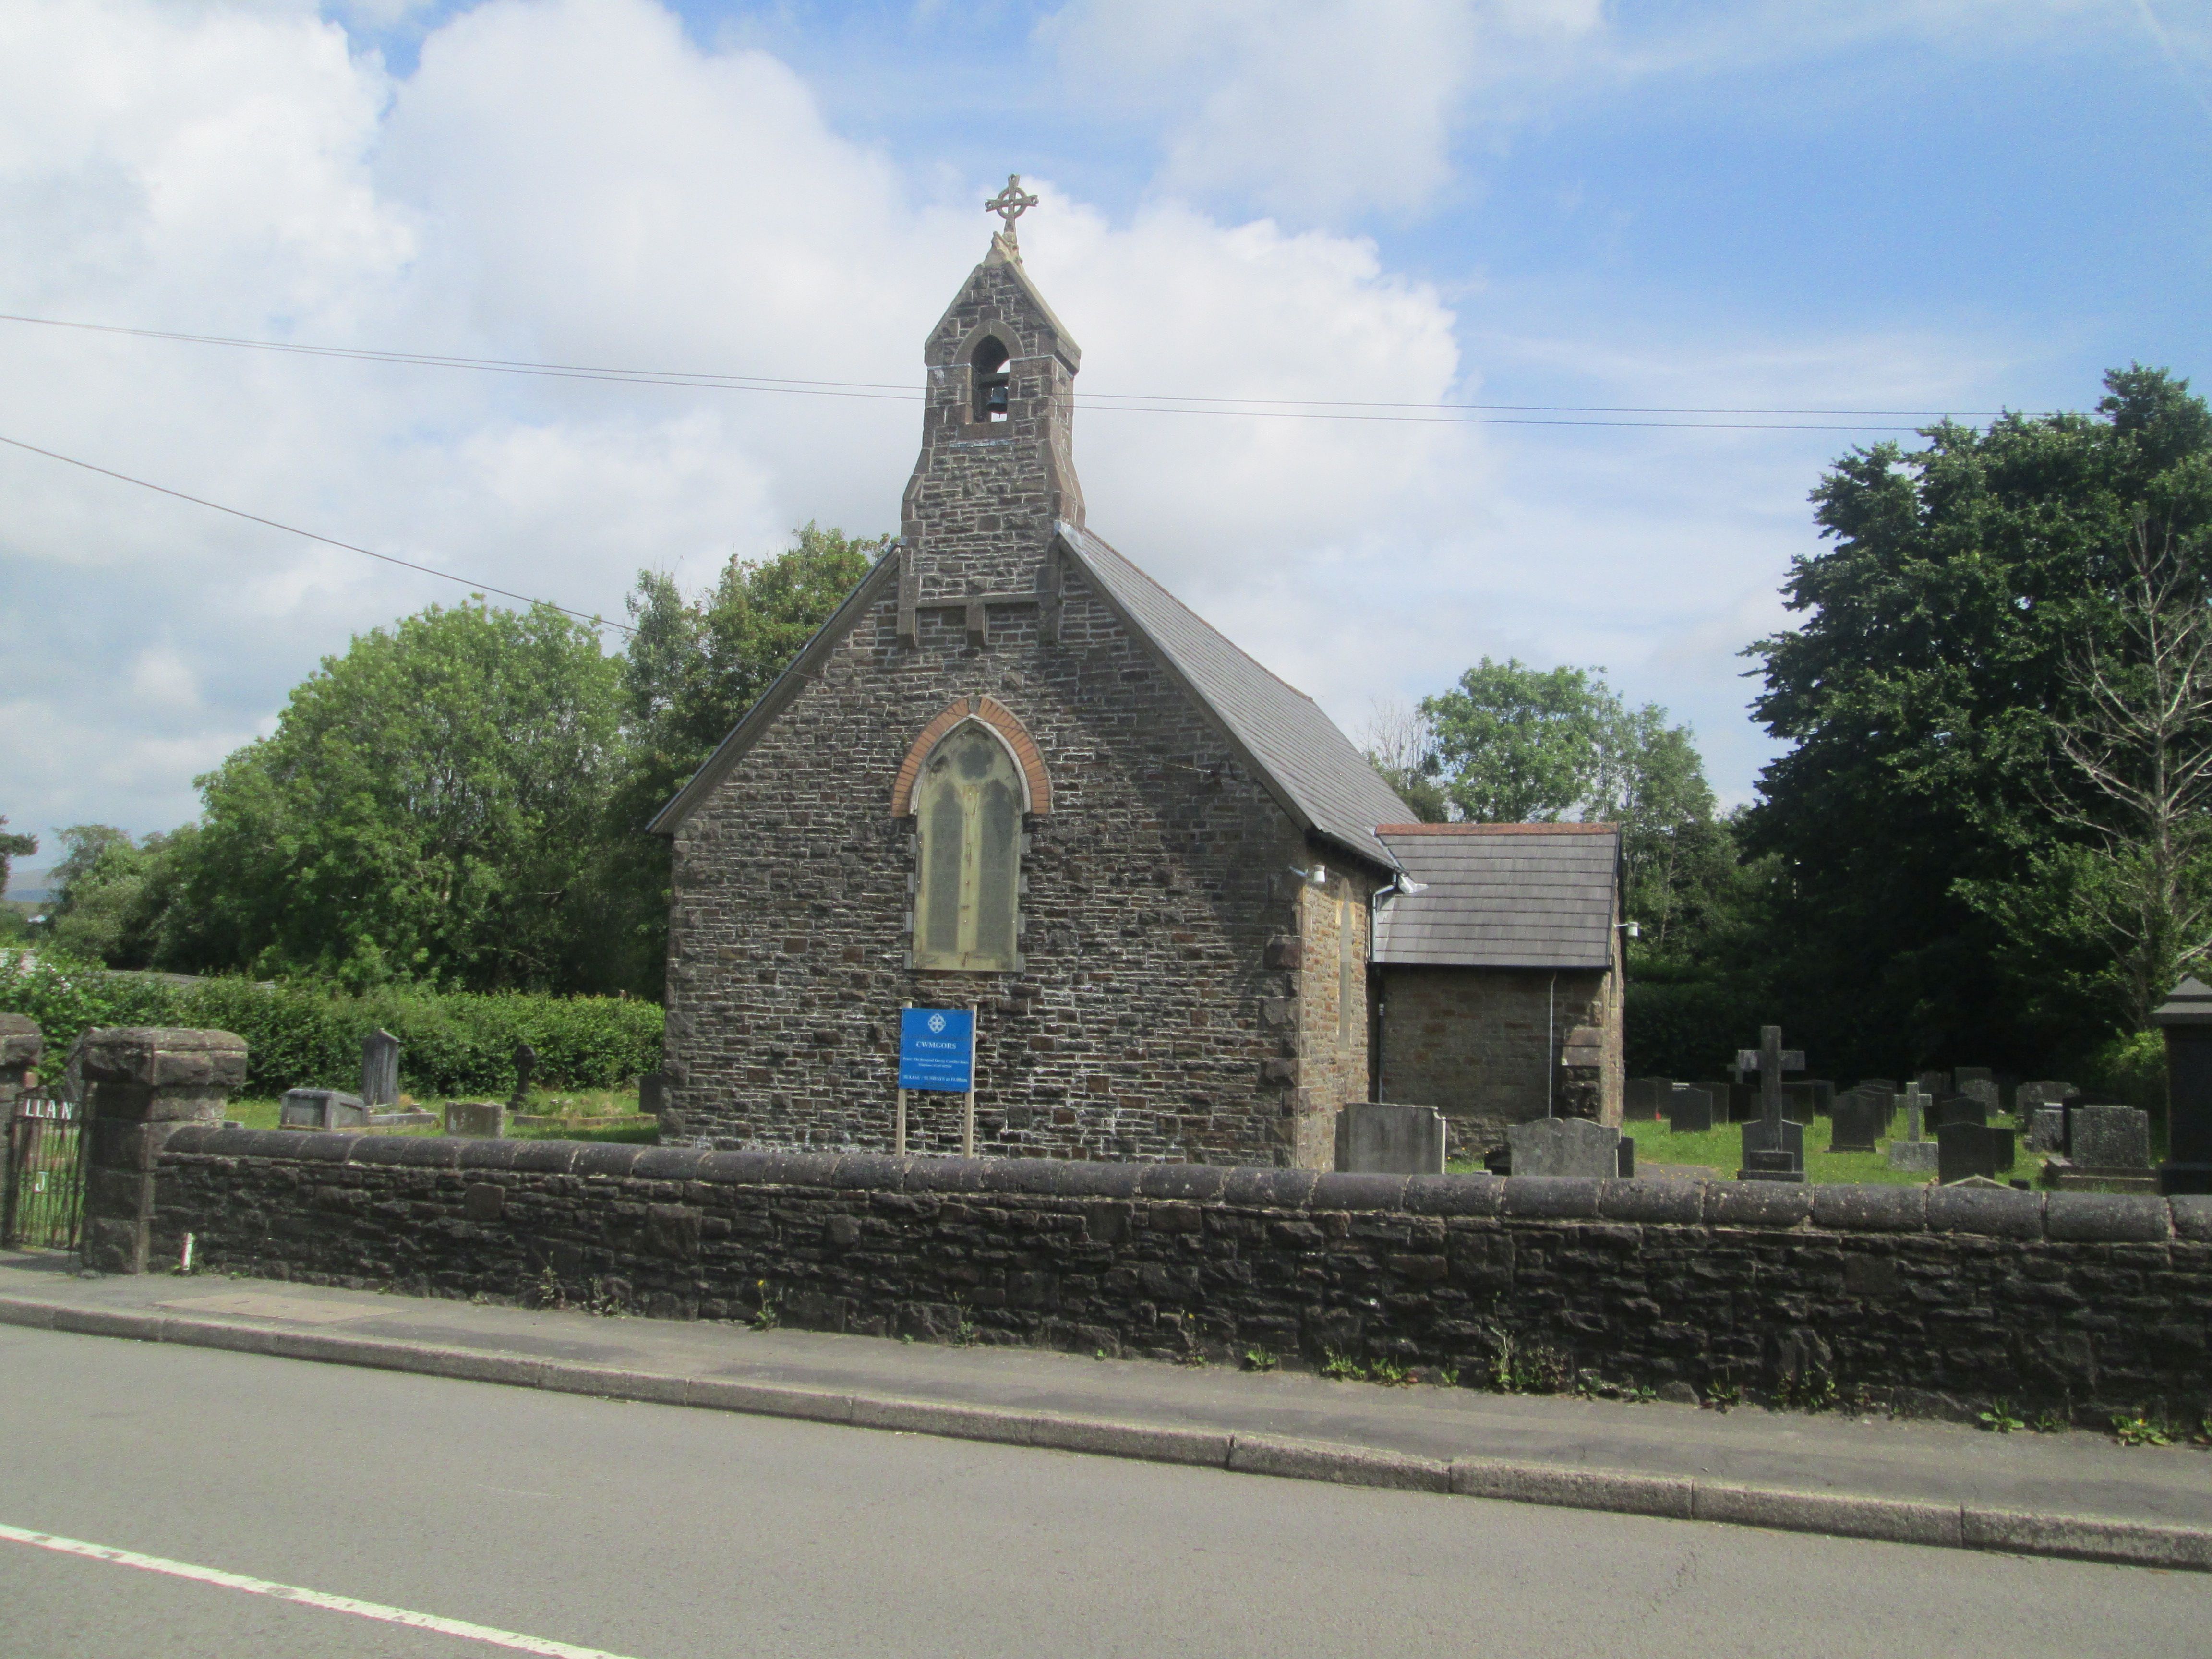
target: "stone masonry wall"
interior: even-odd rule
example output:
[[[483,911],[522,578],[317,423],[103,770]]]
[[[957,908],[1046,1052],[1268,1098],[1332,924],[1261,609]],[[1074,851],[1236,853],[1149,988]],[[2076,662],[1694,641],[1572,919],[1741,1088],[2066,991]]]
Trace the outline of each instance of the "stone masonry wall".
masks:
[[[153,1253],[168,1260],[188,1229],[207,1269],[439,1296],[530,1299],[548,1292],[669,1317],[743,1319],[769,1297],[785,1323],[843,1332],[1053,1346],[1078,1352],[1232,1360],[1253,1346],[1315,1364],[1336,1352],[1486,1376],[1508,1350],[1538,1378],[1595,1377],[1676,1392],[1733,1386],[1752,1398],[1834,1389],[1852,1404],[1956,1415],[1998,1397],[2100,1425],[2107,1412],[2157,1407],[2191,1420],[2208,1401],[2207,1325],[2212,1312],[2212,1199],[1910,1188],[1358,1176],[1179,1166],[840,1156],[267,1132],[191,1125],[170,1136],[156,1170]]]
[[[1574,1027],[1611,1022],[1607,1058],[1612,1075],[1609,1101],[1595,1073],[1576,1089],[1564,1067],[1554,1079],[1550,1110],[1618,1124],[1621,1097],[1618,976],[1594,972],[1560,972],[1555,984],[1550,971],[1395,966],[1382,970],[1385,1012],[1381,1047],[1382,1094],[1391,1103],[1433,1105],[1447,1118],[1448,1156],[1474,1158],[1504,1143],[1507,1126],[1547,1114],[1547,1082],[1557,1050]],[[1547,1024],[1553,1048],[1547,1051]]]
[[[1326,1169],[1334,1164],[1334,1115],[1344,1103],[1367,1100],[1370,1092],[1370,1025],[1368,994],[1371,899],[1379,878],[1316,853],[1311,859],[1328,871],[1327,885],[1304,884],[1299,890],[1301,1016],[1299,1082],[1309,1109],[1300,1123],[1312,1133],[1328,1137],[1327,1144],[1312,1146],[1297,1160],[1300,1167]]]
[[[854,626],[750,753],[677,832],[667,996],[671,1103],[684,1134],[781,1146],[890,1148],[900,1006],[979,1005],[978,1150],[1014,1155],[1286,1164],[1328,1145],[1333,1128],[1300,1133],[1299,1117],[1333,1109],[1332,1084],[1316,1101],[1304,1093],[1297,1030],[1300,833],[1180,690],[1072,572],[1057,645],[1040,641],[1035,607],[994,608],[988,644],[968,647],[958,613],[923,612],[921,648],[901,646],[890,592]],[[908,967],[917,842],[913,819],[890,817],[891,786],[910,744],[953,699],[984,691],[1010,708],[1036,742],[1053,784],[1053,811],[1027,818],[1018,972],[999,975],[917,971]],[[910,1151],[958,1150],[959,1098],[916,1095],[910,1106]]]

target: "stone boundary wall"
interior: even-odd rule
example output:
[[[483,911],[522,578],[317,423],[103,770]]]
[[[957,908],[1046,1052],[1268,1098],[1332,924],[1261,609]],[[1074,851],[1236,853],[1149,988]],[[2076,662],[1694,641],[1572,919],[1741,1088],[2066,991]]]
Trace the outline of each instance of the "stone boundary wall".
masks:
[[[569,1302],[669,1317],[750,1319],[766,1304],[793,1327],[1235,1363],[1251,1347],[1316,1364],[1334,1352],[1488,1379],[1503,1356],[1557,1379],[1585,1370],[1611,1384],[1795,1400],[1954,1416],[2000,1399],[2101,1428],[2110,1412],[2160,1411],[2193,1421],[2212,1399],[2206,1363],[2212,1304],[2212,1199],[1915,1188],[1342,1175],[1288,1170],[756,1152],[254,1131],[193,1125],[173,1131],[157,1156],[151,1255],[172,1261],[187,1230],[205,1269],[430,1295]]]

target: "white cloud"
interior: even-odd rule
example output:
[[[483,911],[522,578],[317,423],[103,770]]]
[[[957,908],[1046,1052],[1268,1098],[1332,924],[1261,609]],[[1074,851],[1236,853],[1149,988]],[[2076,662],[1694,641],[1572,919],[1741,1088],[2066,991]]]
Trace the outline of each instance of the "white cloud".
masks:
[[[1061,60],[1071,94],[1139,108],[1164,122],[1168,185],[1184,191],[1246,191],[1273,208],[1328,218],[1424,205],[1449,178],[1451,140],[1477,93],[1500,89],[1549,62],[1601,25],[1601,0],[1073,0],[1040,30]]]
[[[838,134],[789,67],[759,51],[702,52],[652,0],[493,0],[432,29],[403,82],[304,9],[164,8],[133,0],[17,0],[0,21],[0,292],[28,313],[420,351],[918,386],[921,340],[985,245],[987,179],[946,185],[933,157],[892,158]],[[1833,439],[1544,433],[1431,424],[1117,413],[1093,405],[1078,414],[1077,458],[1094,526],[1358,732],[1373,700],[1437,690],[1481,654],[1607,665],[1625,689],[1696,720],[1735,793],[1758,758],[1729,647],[1771,626],[1773,583],[1810,538],[1802,497]],[[763,553],[808,518],[860,532],[891,528],[918,440],[919,404],[891,398],[769,396],[343,363],[0,325],[1,433],[466,577],[613,617],[641,564],[702,580],[731,552]],[[1231,224],[1165,194],[1121,223],[1045,180],[1022,232],[1030,268],[1087,352],[1079,391],[1426,403],[1468,395],[1484,367],[1537,364],[1599,403],[1762,403],[1814,385],[1837,404],[1964,396],[1988,368],[1931,341],[1838,339],[1788,353],[1731,338],[1638,337],[1618,324],[1600,351],[1566,307],[1496,292],[1459,301],[1394,272],[1372,241],[1263,220]],[[0,449],[0,642],[19,701],[0,722],[1,811],[33,833],[91,817],[163,829],[191,812],[191,777],[269,725],[290,687],[355,633],[466,590]],[[1589,26],[1573,5],[1524,15],[1531,40]],[[1506,40],[1523,14],[1491,7],[1481,27]],[[1369,165],[1351,134],[1345,178]]]

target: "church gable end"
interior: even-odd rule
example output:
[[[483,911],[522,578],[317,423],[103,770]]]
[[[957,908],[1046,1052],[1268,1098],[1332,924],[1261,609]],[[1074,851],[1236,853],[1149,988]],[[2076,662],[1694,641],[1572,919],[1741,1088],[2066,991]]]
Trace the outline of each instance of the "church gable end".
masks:
[[[1077,348],[1022,271],[1010,234],[1000,236],[928,339],[926,427],[895,550],[655,825],[675,836],[666,1054],[672,1132],[726,1145],[893,1149],[900,1009],[975,1006],[978,1010],[975,1151],[986,1154],[1274,1164],[1326,1162],[1335,1107],[1365,1095],[1364,918],[1383,865],[1332,853],[1324,900],[1310,813],[1200,684],[1098,578],[1097,555],[1072,555],[1083,511],[1069,445]],[[962,1098],[916,1093],[908,1102],[908,1152],[962,1150]],[[1322,915],[1345,928],[1342,944],[1307,949]],[[1314,1029],[1303,1009],[1327,981]]]

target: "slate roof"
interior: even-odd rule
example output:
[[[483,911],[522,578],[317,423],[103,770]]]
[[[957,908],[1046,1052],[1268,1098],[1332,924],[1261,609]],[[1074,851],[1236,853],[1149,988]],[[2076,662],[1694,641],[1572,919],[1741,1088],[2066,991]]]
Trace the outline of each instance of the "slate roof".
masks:
[[[1111,547],[1085,530],[1064,522],[1055,528],[1060,544],[1093,580],[1105,599],[1224,731],[1284,807],[1303,828],[1389,870],[1398,867],[1393,854],[1376,835],[1376,825],[1410,818],[1411,811],[1316,703],[1260,665]],[[707,795],[794,696],[810,669],[881,594],[896,572],[896,559],[887,552],[695,775],[647,827],[669,835]]]
[[[1109,603],[1150,642],[1159,657],[1243,749],[1285,807],[1307,829],[1387,869],[1398,861],[1376,832],[1377,825],[1406,820],[1412,813],[1359,750],[1315,702],[1266,669],[1110,546],[1086,530],[1063,522],[1057,528],[1061,544],[1103,592]]]
[[[1386,824],[1378,835],[1411,878],[1427,885],[1428,891],[1392,898],[1381,906],[1375,959],[1379,964],[1602,969],[1610,966],[1620,842],[1619,827],[1609,824]]]

